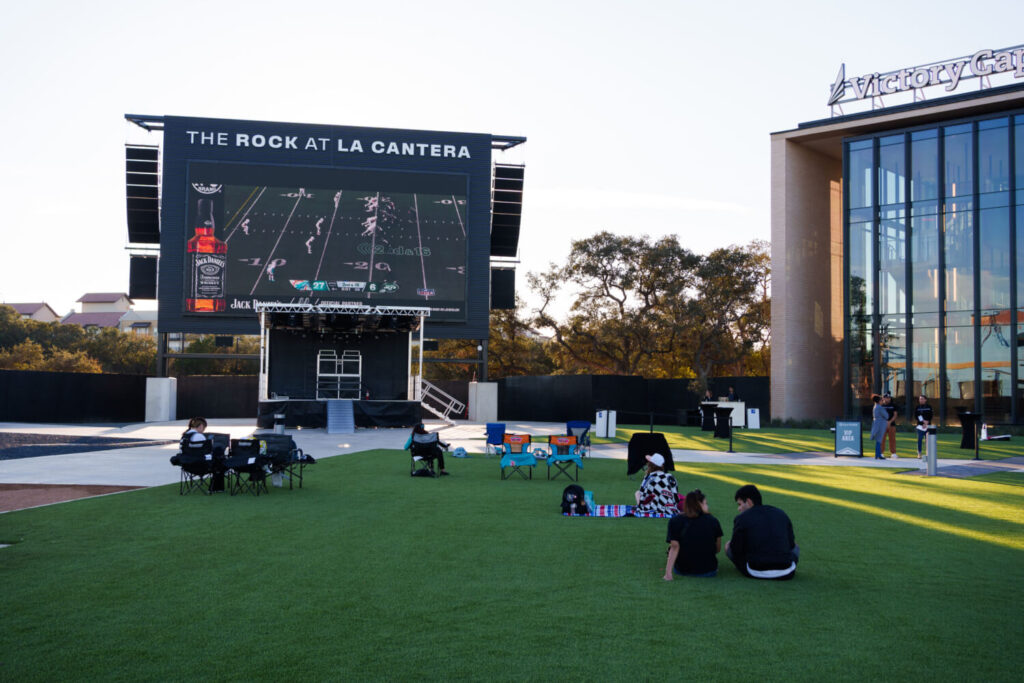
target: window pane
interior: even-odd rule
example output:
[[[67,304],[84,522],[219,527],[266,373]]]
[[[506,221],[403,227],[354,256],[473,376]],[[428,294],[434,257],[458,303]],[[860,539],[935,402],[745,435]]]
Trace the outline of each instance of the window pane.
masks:
[[[1016,252],[1017,274],[1017,296],[1018,308],[1024,307],[1024,272],[1021,271],[1024,269],[1024,206],[1016,206]],[[1024,346],[1018,352],[1020,357],[1024,358]],[[1024,323],[1020,318],[1022,314],[1018,314],[1018,321]],[[1024,381],[1024,374],[1020,374],[1019,378]],[[1021,404],[1023,410],[1024,404]]]
[[[849,200],[851,209],[871,206],[873,202],[872,184],[872,150],[868,149],[854,150],[849,151]]]
[[[870,415],[871,396],[873,392],[873,349],[870,325],[861,325],[846,331],[850,342],[850,373],[852,408],[853,415]]]
[[[981,371],[982,385],[983,413],[987,422],[1009,421],[1011,416],[1011,356],[1010,344],[1012,339],[1009,310],[1005,309],[997,313],[983,313],[982,318],[981,343],[982,365]]]
[[[972,213],[967,211],[946,214],[945,227],[946,293],[946,311],[973,311],[973,232],[971,223]]]
[[[973,192],[972,175],[973,158],[972,149],[972,142],[970,133],[948,134],[951,129],[947,128],[947,134],[945,138],[945,193],[947,198],[968,196]],[[957,125],[956,130],[964,127]]]
[[[1024,117],[1016,117],[1017,124],[1015,127],[1015,165],[1016,187],[1019,190],[1024,189]]]
[[[913,366],[913,392],[916,397],[923,394],[932,400],[932,404],[937,412],[940,395],[939,376],[939,358],[938,327],[915,327],[912,332],[913,338],[912,348]]]
[[[974,382],[974,343],[972,326],[946,328],[946,352],[947,390],[946,417],[947,421],[958,421],[958,410],[974,410],[975,387]]]
[[[980,212],[979,236],[980,282],[980,303],[983,316],[1009,310],[1010,302],[1010,267],[1009,214],[1007,208],[984,210]]]
[[[915,217],[912,220],[912,233],[911,260],[912,266],[913,324],[917,326],[938,327],[939,297],[939,240],[938,217],[933,215]]]
[[[880,255],[879,312],[883,314],[906,313],[906,285],[905,281],[906,265],[906,231],[904,225],[903,211],[891,212],[896,218],[883,219],[880,224]]]
[[[879,205],[887,205],[905,202],[905,180],[906,176],[905,147],[902,141],[902,135],[895,138],[887,138],[889,144],[882,144],[879,149]],[[900,141],[896,144],[892,144],[894,139]]]
[[[914,139],[911,144],[912,163],[911,197],[912,201],[927,200],[935,200],[938,196],[938,141],[935,137],[927,139]]]
[[[1008,129],[1004,127],[980,130],[978,134],[979,192],[985,193],[1010,190],[1009,179],[1009,142]]]
[[[881,389],[892,393],[894,403],[902,409],[906,395],[906,347],[905,318],[901,316],[883,316],[881,320],[879,349],[881,362],[882,382]]]
[[[854,318],[863,318],[869,321],[873,312],[874,302],[873,223],[858,223],[850,225],[849,258],[850,281],[849,286],[851,327],[860,326],[860,322],[854,322]]]

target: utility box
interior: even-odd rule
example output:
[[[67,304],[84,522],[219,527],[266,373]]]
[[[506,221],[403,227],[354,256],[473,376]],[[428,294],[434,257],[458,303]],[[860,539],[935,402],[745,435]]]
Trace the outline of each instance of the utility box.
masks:
[[[616,411],[610,410],[601,410],[596,412],[595,429],[595,435],[600,438],[611,438],[615,437],[617,428],[617,415]]]

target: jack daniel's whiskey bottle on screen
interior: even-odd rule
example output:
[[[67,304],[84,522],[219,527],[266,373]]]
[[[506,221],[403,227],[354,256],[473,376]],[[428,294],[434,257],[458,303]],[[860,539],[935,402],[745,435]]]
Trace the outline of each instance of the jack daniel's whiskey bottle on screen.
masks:
[[[214,236],[213,200],[206,198],[198,199],[198,207],[195,234],[187,243],[187,253],[190,269],[190,280],[186,306],[188,312],[222,312],[226,310],[226,280],[227,244]]]

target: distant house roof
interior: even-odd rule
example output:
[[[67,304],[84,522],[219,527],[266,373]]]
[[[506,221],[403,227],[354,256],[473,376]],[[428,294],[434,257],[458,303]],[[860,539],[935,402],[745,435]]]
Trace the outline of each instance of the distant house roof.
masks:
[[[158,318],[158,312],[154,310],[153,311],[143,310],[129,310],[122,315],[121,322],[142,321],[147,321],[156,322]]]
[[[118,301],[123,298],[134,304],[134,301],[131,300],[126,293],[86,293],[76,301],[82,303],[109,303]]]
[[[83,327],[95,326],[98,327],[117,327],[123,314],[122,312],[98,312],[94,313],[71,313],[61,321],[66,324],[77,324]]]
[[[5,305],[9,306],[15,309],[20,315],[31,316],[38,312],[39,310],[44,308],[49,310],[53,314],[54,318],[60,318],[47,303],[6,303]]]

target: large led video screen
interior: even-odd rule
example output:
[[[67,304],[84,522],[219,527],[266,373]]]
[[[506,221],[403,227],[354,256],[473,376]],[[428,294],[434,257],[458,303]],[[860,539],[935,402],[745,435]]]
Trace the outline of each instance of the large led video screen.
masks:
[[[435,173],[201,162],[189,162],[184,252],[183,305],[185,315],[232,316],[252,310],[254,300],[329,302],[430,307],[432,321],[465,320],[467,295],[467,175],[456,173]]]

